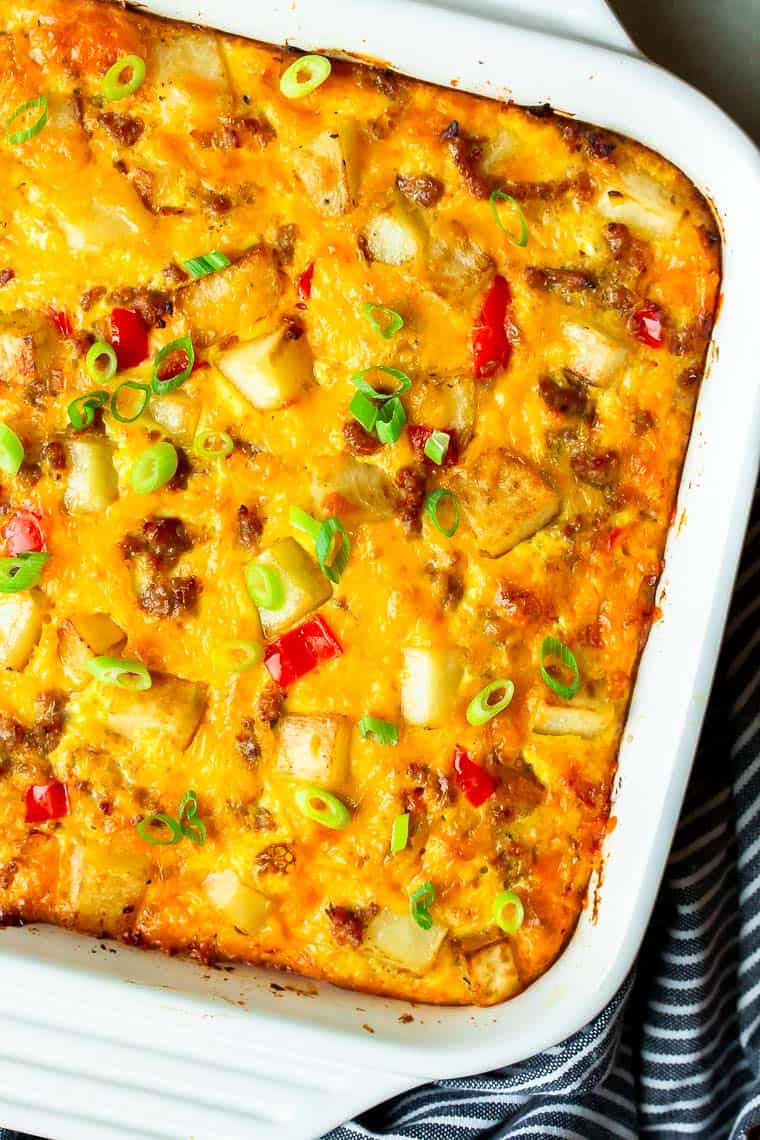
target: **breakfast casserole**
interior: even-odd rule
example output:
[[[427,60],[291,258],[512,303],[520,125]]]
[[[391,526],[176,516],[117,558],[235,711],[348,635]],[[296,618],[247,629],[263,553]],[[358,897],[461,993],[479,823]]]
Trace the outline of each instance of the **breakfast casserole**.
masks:
[[[637,663],[656,611],[654,599],[720,286],[720,239],[709,206],[681,171],[639,144],[542,107],[525,108],[415,81],[377,67],[296,52],[158,19],[96,0],[1,0],[0,42],[0,924],[48,922],[171,953],[276,966],[364,991],[434,1003],[490,1005],[516,994],[549,968],[573,933],[609,827],[611,787]]]

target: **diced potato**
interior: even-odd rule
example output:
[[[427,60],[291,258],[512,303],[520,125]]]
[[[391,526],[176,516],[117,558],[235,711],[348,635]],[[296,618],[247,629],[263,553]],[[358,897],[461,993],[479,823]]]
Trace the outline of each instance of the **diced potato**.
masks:
[[[272,566],[278,571],[284,588],[284,602],[278,610],[269,610],[259,606],[259,615],[264,635],[267,639],[275,636],[332,597],[332,587],[316,562],[295,539],[288,537],[276,542],[261,554],[256,562]]]
[[[437,226],[431,236],[429,256],[429,268],[431,272],[433,288],[442,296],[460,301],[483,289],[486,277],[492,273],[493,260],[467,233],[458,222]]]
[[[168,746],[182,751],[189,746],[201,720],[205,705],[205,693],[202,685],[171,675],[152,674],[152,688],[142,691],[134,691],[111,686],[103,686],[103,698],[106,706],[105,723],[112,731],[133,741],[146,737],[152,740],[158,738]]]
[[[494,138],[484,143],[479,165],[481,172],[486,174],[497,173],[503,168],[506,161],[511,158],[515,150],[515,139],[511,132],[505,129],[500,129]]]
[[[401,265],[410,261],[423,252],[427,237],[424,226],[417,216],[400,205],[397,205],[375,216],[365,229],[363,234],[367,252],[371,260],[392,265]]]
[[[70,902],[75,911],[78,926],[93,933],[119,935],[127,924],[124,907],[135,907],[143,895],[150,872],[150,854],[126,853],[115,851],[113,844],[93,843],[77,846],[72,854],[70,868]]]
[[[349,212],[354,206],[357,189],[360,143],[356,121],[352,118],[346,118],[332,129],[319,135],[312,144],[298,151],[298,164],[297,169],[306,190],[316,209],[325,216],[336,216]]]
[[[276,764],[279,771],[308,783],[315,783],[328,789],[340,787],[348,777],[351,731],[349,722],[345,718],[337,716],[314,717],[310,716],[287,715],[280,720],[278,727],[278,747]]]
[[[463,670],[459,653],[449,649],[431,649],[407,647],[403,651],[404,666],[401,678],[401,705],[403,717],[408,724],[423,727],[440,727],[448,723],[452,715]]]
[[[567,366],[580,375],[592,385],[598,387],[609,387],[624,365],[627,358],[627,353],[624,347],[608,336],[586,325],[582,325],[572,322],[565,322],[562,328],[563,335],[569,343],[569,354],[566,362]]]
[[[261,926],[265,919],[269,905],[268,899],[258,891],[244,884],[233,870],[228,869],[208,875],[203,883],[203,889],[209,900],[224,916],[229,923],[243,934],[252,934]]]
[[[332,494],[338,494],[352,507],[377,518],[390,518],[396,513],[397,493],[390,480],[381,469],[371,464],[347,456],[336,459],[315,460],[313,464],[313,489],[316,499],[323,499]]]
[[[503,1001],[520,991],[521,985],[510,944],[506,941],[501,941],[468,955],[468,968],[471,982],[481,1001],[488,1005]]]
[[[139,229],[140,205],[136,198],[130,201],[99,201],[93,198],[91,191],[86,182],[81,185],[69,181],[65,194],[50,204],[70,251],[74,254],[123,246],[132,240]]]
[[[67,447],[69,462],[69,471],[64,499],[67,510],[74,512],[101,512],[118,497],[118,479],[111,446],[107,441],[91,438],[81,438],[69,441]]]
[[[493,448],[483,452],[467,471],[456,471],[451,480],[452,488],[456,491],[463,517],[469,521],[483,553],[491,557],[501,556],[548,524],[560,509],[561,501],[559,496],[526,460],[500,448]]]
[[[197,429],[200,412],[199,402],[179,392],[165,395],[152,395],[149,407],[150,417],[174,439],[184,445],[192,445]]]
[[[606,190],[602,193],[596,206],[605,218],[628,225],[650,239],[672,237],[680,222],[685,208],[657,181],[647,174],[639,171],[617,171],[614,189],[622,193],[622,197],[613,194],[612,198]]]
[[[202,336],[203,342],[207,344],[227,336],[238,336],[241,340],[253,336],[258,324],[273,312],[282,294],[283,283],[278,261],[273,249],[259,245],[249,250],[240,258],[224,269],[197,279],[182,287],[177,293],[177,309]]]
[[[0,595],[0,668],[16,670],[24,670],[40,638],[42,627],[43,608],[42,597],[39,591],[32,590],[13,595]]]
[[[258,340],[246,342],[220,353],[216,365],[222,373],[255,408],[266,411],[283,407],[299,398],[313,381],[313,358],[306,336],[292,339],[284,328]]]
[[[11,383],[17,381],[28,382],[36,380],[46,373],[54,350],[54,333],[50,321],[43,313],[29,310],[18,310],[14,312],[0,314],[0,381]]]
[[[421,423],[426,426],[441,429],[456,429],[460,445],[466,444],[471,437],[474,428],[476,404],[475,382],[471,375],[431,376],[415,382],[405,398],[408,402],[411,421]]]
[[[594,707],[582,707],[574,705],[558,706],[541,703],[535,711],[533,722],[533,731],[543,735],[576,735],[590,739],[601,734],[611,725],[614,717],[614,711],[610,705],[601,705]]]
[[[231,88],[219,40],[213,32],[184,28],[181,35],[171,32],[151,39],[151,56],[148,68],[148,75],[160,91],[160,98],[156,105],[164,121],[181,120],[183,128],[216,123],[220,115],[230,110],[232,105]]]
[[[67,677],[74,683],[85,683],[93,679],[86,667],[86,662],[93,657],[118,650],[126,640],[126,636],[119,626],[107,614],[98,613],[89,615],[78,615],[61,623],[58,632],[58,655]]]
[[[398,967],[420,976],[430,969],[447,934],[447,929],[434,923],[430,930],[424,930],[407,914],[399,914],[384,908],[371,921],[367,927],[364,944]]]

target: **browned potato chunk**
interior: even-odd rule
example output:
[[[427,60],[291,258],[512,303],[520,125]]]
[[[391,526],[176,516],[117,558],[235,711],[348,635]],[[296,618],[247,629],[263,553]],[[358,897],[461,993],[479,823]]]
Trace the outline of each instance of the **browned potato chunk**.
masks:
[[[313,378],[313,356],[306,336],[291,337],[286,329],[281,328],[263,337],[236,345],[220,353],[216,361],[217,367],[254,408],[263,411],[273,410],[287,405],[298,399],[310,385]]]
[[[183,287],[177,295],[177,309],[200,335],[204,344],[235,334],[242,340],[250,336],[260,321],[272,313],[282,293],[282,281],[277,259],[273,250],[264,246],[256,246],[248,251],[238,260],[224,269],[196,280]]]
[[[434,923],[429,930],[422,929],[409,914],[401,914],[383,908],[369,923],[364,940],[367,948],[397,967],[419,976],[427,972],[433,964],[440,948],[448,933],[446,928]]]
[[[127,924],[124,908],[136,906],[143,895],[150,872],[151,859],[149,853],[118,852],[112,843],[89,843],[76,847],[71,856],[69,894],[70,903],[76,914],[78,928],[98,934],[119,935]]]
[[[463,517],[469,520],[483,553],[491,557],[498,557],[505,554],[549,523],[561,507],[560,497],[544,480],[530,463],[504,449],[494,448],[483,452],[469,469],[456,472],[450,481],[458,496]]]
[[[205,693],[202,685],[171,675],[153,674],[151,688],[144,691],[134,691],[113,687],[104,687],[103,697],[106,703],[106,724],[113,731],[133,741],[145,736],[161,738],[169,746],[183,751],[189,746],[201,720],[205,705]]]
[[[315,460],[313,467],[313,487],[316,498],[321,499],[333,493],[337,493],[357,510],[378,518],[391,518],[396,512],[397,492],[388,478],[381,469],[371,464],[348,457]]]
[[[484,1004],[494,1004],[505,1000],[520,990],[520,982],[511,948],[507,941],[501,941],[468,955],[468,964],[470,979],[480,1002]]]
[[[77,615],[61,623],[58,632],[58,655],[67,677],[75,684],[83,684],[92,679],[92,675],[85,669],[86,662],[94,656],[116,651],[125,643],[126,637],[123,631],[106,613],[97,613],[89,615]]]
[[[32,590],[13,595],[0,596],[0,668],[21,670],[25,668],[40,638],[43,612],[42,595],[39,591]]]
[[[610,705],[602,704],[591,707],[584,707],[575,705],[559,706],[542,703],[536,709],[533,722],[533,731],[542,735],[576,735],[586,738],[592,738],[601,734],[611,725],[614,718],[614,711]]]
[[[429,252],[429,265],[434,290],[445,298],[454,299],[459,303],[484,287],[486,278],[493,270],[493,259],[471,238],[459,223],[438,226],[432,231]]]
[[[354,207],[358,178],[359,136],[356,121],[349,117],[333,130],[323,132],[308,146],[298,152],[298,173],[315,208],[325,216],[335,216],[347,213]]]
[[[311,783],[316,783],[328,788],[338,788],[348,777],[351,729],[349,721],[339,716],[327,716],[321,717],[289,715],[281,719],[278,729],[277,769],[290,776]]]
[[[18,310],[12,313],[0,314],[0,380],[7,383],[20,382],[28,383],[39,379],[46,374],[54,351],[55,335],[49,319],[40,311]]]

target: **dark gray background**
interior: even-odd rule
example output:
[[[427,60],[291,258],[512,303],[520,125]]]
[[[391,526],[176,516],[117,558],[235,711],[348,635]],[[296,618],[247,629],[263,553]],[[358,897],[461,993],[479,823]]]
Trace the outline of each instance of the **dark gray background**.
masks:
[[[668,68],[708,94],[756,139],[760,141],[760,0],[609,0],[610,5],[635,41],[650,58]]]

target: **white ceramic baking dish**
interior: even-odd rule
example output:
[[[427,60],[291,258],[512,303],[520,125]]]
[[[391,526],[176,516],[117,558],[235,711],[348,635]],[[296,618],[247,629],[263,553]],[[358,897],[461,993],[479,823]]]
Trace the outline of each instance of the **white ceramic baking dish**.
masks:
[[[714,202],[725,233],[724,300],[696,418],[659,598],[663,616],[652,631],[642,662],[623,746],[598,917],[588,907],[568,948],[546,975],[513,1001],[492,1009],[438,1009],[367,997],[256,969],[217,970],[41,927],[0,932],[0,1123],[60,1140],[191,1137],[207,1140],[312,1140],[343,1119],[425,1079],[466,1075],[512,1063],[560,1041],[596,1014],[612,996],[631,967],[649,917],[678,815],[710,686],[757,468],[760,439],[760,327],[758,304],[760,162],[752,143],[705,98],[640,58],[601,0],[532,0],[451,0],[438,4],[401,0],[149,0],[152,11],[304,48],[337,48],[391,62],[412,75],[530,104],[545,102],[639,139],[677,163]]]

